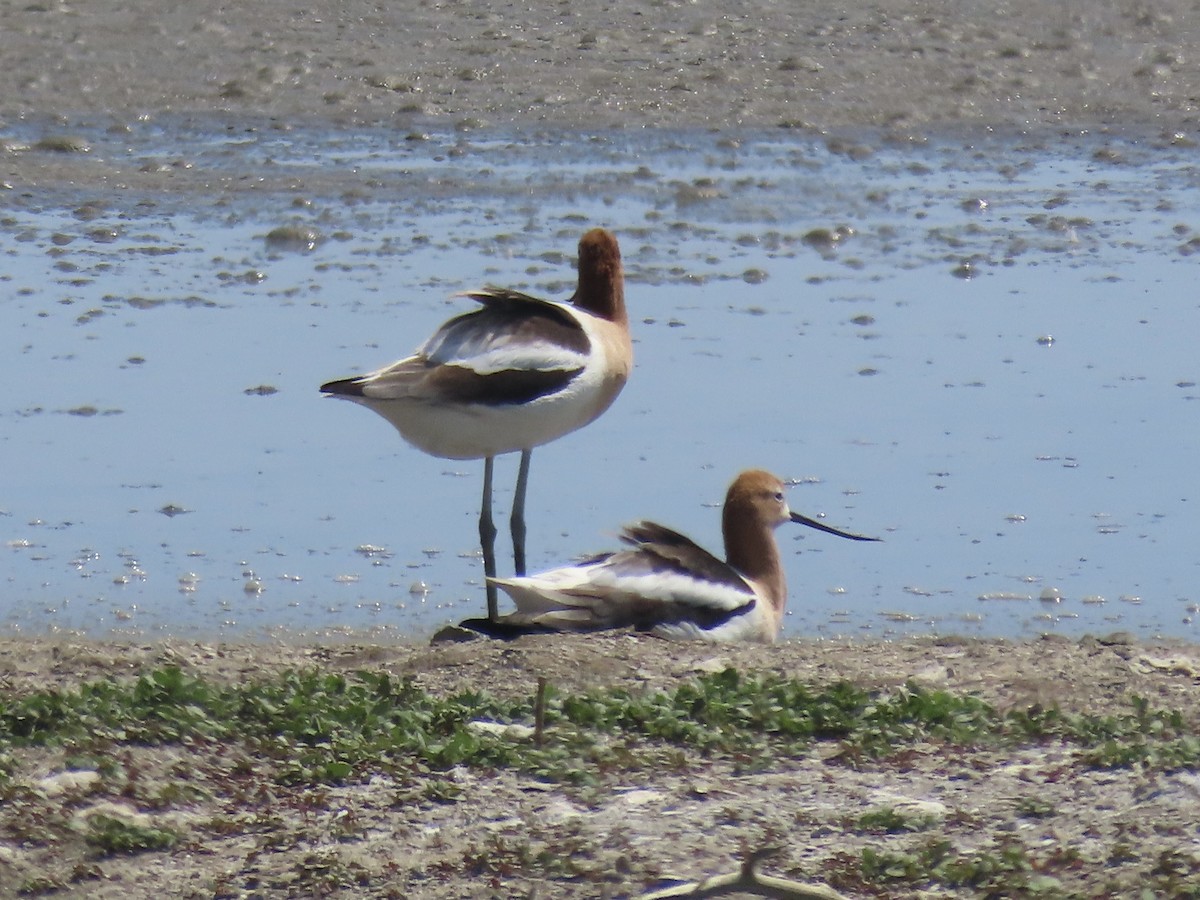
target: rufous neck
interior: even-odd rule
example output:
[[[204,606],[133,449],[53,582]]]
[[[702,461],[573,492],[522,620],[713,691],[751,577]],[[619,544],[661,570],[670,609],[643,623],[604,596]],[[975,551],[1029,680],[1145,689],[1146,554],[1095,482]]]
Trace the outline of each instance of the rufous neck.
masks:
[[[723,518],[723,529],[727,562],[740,573],[758,584],[766,592],[767,598],[781,612],[787,600],[786,581],[779,552],[772,529],[759,520],[740,517],[735,507],[732,511],[727,503]]]
[[[603,229],[593,229],[580,241],[578,268],[578,286],[573,299],[574,305],[595,315],[621,325],[628,325],[624,293],[624,277],[620,251],[615,237]]]

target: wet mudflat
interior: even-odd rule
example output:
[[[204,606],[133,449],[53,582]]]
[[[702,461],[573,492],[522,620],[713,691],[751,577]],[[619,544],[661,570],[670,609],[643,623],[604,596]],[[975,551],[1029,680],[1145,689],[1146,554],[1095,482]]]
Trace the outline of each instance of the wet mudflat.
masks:
[[[1018,887],[1052,896],[1193,888],[1194,761],[1188,742],[1197,674],[1194,647],[1158,639],[1191,632],[1188,412],[1193,404],[1190,205],[1197,185],[1189,154],[1173,147],[1083,137],[1065,148],[1017,136],[896,148],[881,139],[841,143],[674,134],[636,141],[600,136],[574,155],[507,136],[478,141],[428,130],[422,140],[306,133],[225,136],[188,131],[191,165],[172,168],[186,190],[108,194],[66,186],[7,195],[5,333],[17,336],[5,379],[28,387],[4,412],[4,453],[26,475],[7,495],[5,702],[41,708],[43,692],[107,691],[142,680],[123,725],[188,709],[193,737],[134,746],[72,699],[92,737],[60,748],[8,736],[3,890],[78,896],[113,894],[455,896],[475,890],[621,896],[730,869],[744,848],[784,845],[766,870],[863,896],[907,896],[924,886],[969,896]],[[626,637],[420,648],[412,639],[480,606],[473,523],[479,471],[407,450],[381,421],[315,395],[320,380],[392,359],[459,306],[450,294],[488,279],[557,295],[569,292],[577,233],[596,221],[618,229],[626,252],[639,369],[624,398],[593,427],[537,454],[530,514],[537,566],[595,547],[619,521],[651,513],[717,547],[717,504],[731,473],[751,460],[794,478],[793,506],[887,538],[873,558],[809,536],[786,543],[793,597],[785,644],[768,652],[671,645]],[[885,703],[985,717],[996,732],[950,736],[918,723],[883,755],[861,757],[863,737],[766,747],[757,761],[639,733],[580,736],[553,700],[549,771],[518,730],[481,738],[463,689],[527,706],[541,677],[563,698],[628,691],[647,704],[694,683],[741,703],[727,671],[835,692],[843,678]],[[462,757],[379,754],[329,731],[342,756],[299,771],[306,738],[269,765],[266,747],[212,740],[229,689],[251,703],[308,685],[288,707],[321,717],[331,689],[350,710],[386,679],[408,703],[449,704]],[[1059,709],[1072,731],[1012,742],[1012,723]],[[137,173],[170,156],[158,134],[121,162]],[[1022,642],[897,638],[924,632],[1024,636]],[[1173,434],[1147,458],[1139,433]],[[623,489],[597,490],[597,474],[617,474]],[[1029,640],[1040,631],[1107,636]]]
[[[769,4],[715,16],[702,7],[636,4],[622,14],[484,4],[464,18],[431,4],[317,6],[260,19],[259,11],[202,3],[174,13],[138,3],[105,10],[36,3],[6,8],[6,65],[0,68],[4,184],[6,381],[24,386],[0,412],[6,469],[23,472],[3,501],[10,631],[140,635],[368,632],[415,637],[480,605],[473,541],[477,468],[422,458],[361,411],[319,402],[313,385],[402,356],[458,306],[448,295],[486,280],[559,295],[570,291],[572,247],[585,226],[604,223],[621,235],[630,275],[639,368],[621,403],[592,428],[536,455],[530,513],[536,567],[605,547],[621,522],[651,516],[718,547],[713,505],[736,470],[765,465],[798,482],[792,505],[889,538],[868,554],[795,538],[788,634],[1032,633],[1130,628],[1144,635],[1188,633],[1196,604],[1187,475],[1193,453],[1190,258],[1197,248],[1193,20],[1184,4],[1114,5],[1101,13],[1018,1],[1000,17],[953,5],[873,3],[833,16],[819,7],[783,11]],[[599,472],[620,472],[621,489],[598,489]]]
[[[570,294],[577,235],[594,223],[613,228],[623,241],[637,354],[637,373],[617,405],[593,427],[536,453],[529,514],[532,567],[548,567],[606,547],[621,523],[650,516],[720,549],[715,505],[738,470],[762,465],[794,481],[792,506],[887,539],[865,549],[784,531],[792,593],[787,635],[1022,634],[1130,629],[1143,634],[1188,634],[1196,607],[1190,490],[1196,374],[1188,338],[1200,313],[1190,291],[1198,174],[1187,147],[1083,136],[1068,142],[1008,134],[895,147],[878,133],[851,142],[746,131],[737,139],[697,131],[543,136],[422,132],[419,141],[382,131],[226,130],[163,120],[130,133],[78,132],[90,150],[70,163],[82,172],[118,167],[131,186],[107,193],[69,183],[6,194],[5,380],[23,386],[3,412],[5,457],[23,473],[5,499],[9,631],[75,630],[99,636],[363,634],[416,638],[481,607],[474,521],[481,465],[431,459],[404,445],[382,420],[316,394],[322,380],[373,368],[409,352],[443,319],[467,305],[452,294],[490,281],[556,297]],[[23,167],[62,153],[38,148],[51,125],[14,127],[11,154]],[[506,460],[499,487],[512,489]]]

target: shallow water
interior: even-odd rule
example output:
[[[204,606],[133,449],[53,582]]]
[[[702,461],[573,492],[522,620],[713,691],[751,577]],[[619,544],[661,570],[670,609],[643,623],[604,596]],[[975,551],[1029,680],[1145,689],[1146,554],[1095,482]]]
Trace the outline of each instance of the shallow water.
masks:
[[[738,469],[761,465],[793,480],[792,507],[886,541],[861,545],[798,529],[780,531],[792,593],[785,635],[1023,634],[1117,630],[1195,637],[1198,517],[1194,493],[1200,305],[1195,288],[1200,172],[1186,149],[993,137],[908,147],[818,142],[784,133],[746,134],[736,141],[695,133],[579,137],[313,132],[235,133],[181,122],[132,134],[85,133],[95,164],[170,170],[170,191],[76,189],[69,184],[0,193],[0,322],[7,401],[0,406],[2,628],[31,634],[67,628],[95,635],[237,636],[354,633],[415,637],[483,608],[475,522],[482,464],[432,459],[403,444],[382,418],[317,393],[323,380],[373,368],[409,352],[445,317],[468,306],[452,293],[488,282],[564,297],[572,290],[574,245],[585,228],[602,223],[618,233],[625,258],[638,367],[625,393],[597,424],[534,453],[528,512],[531,570],[610,546],[622,522],[653,517],[719,550],[719,500]],[[281,224],[313,228],[315,248],[266,240]],[[500,517],[505,518],[516,458],[498,464]]]

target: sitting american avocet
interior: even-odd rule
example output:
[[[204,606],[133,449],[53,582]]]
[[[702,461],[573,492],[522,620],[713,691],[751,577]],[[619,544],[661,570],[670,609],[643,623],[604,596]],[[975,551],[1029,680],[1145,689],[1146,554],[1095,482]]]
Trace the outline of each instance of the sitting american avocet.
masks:
[[[408,443],[436,457],[486,460],[479,527],[487,586],[489,618],[496,618],[494,526],[491,516],[493,464],[496,455],[521,451],[510,521],[516,574],[525,575],[525,534],[524,507],[532,448],[554,440],[593,421],[610,406],[628,379],[633,359],[624,294],[624,277],[618,242],[611,232],[598,228],[584,234],[578,247],[578,284],[574,296],[566,303],[542,299],[515,291],[490,287],[464,293],[483,307],[445,322],[413,355],[371,373],[325,383],[320,391],[362,404],[388,420]]]
[[[787,597],[786,581],[773,531],[788,520],[855,541],[880,540],[842,531],[788,509],[781,480],[764,470],[742,471],[727,491],[722,521],[726,561],[721,561],[680,533],[645,520],[625,528],[620,537],[630,548],[599,555],[575,564],[528,577],[491,579],[515,601],[517,611],[496,621],[468,620],[466,627],[502,637],[530,631],[589,631],[630,626],[668,638],[772,642],[778,638]]]

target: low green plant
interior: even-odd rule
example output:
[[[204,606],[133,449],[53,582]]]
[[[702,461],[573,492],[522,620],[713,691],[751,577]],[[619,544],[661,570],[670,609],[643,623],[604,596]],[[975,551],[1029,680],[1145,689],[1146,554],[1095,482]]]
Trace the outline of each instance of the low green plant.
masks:
[[[905,814],[892,807],[882,807],[863,814],[858,821],[858,826],[861,830],[873,832],[896,833],[925,831],[938,824],[938,817],[930,814]]]
[[[67,887],[67,883],[63,879],[51,875],[39,874],[29,878],[19,885],[17,889],[17,896],[28,897],[43,896],[55,894]]]
[[[88,829],[85,837],[88,844],[104,855],[127,854],[149,851],[170,849],[178,842],[178,835],[171,830],[136,824],[114,817],[96,813],[88,821]]]
[[[459,800],[463,792],[462,787],[454,782],[443,779],[432,779],[423,787],[422,794],[424,799],[438,803],[454,803]]]
[[[1016,840],[1006,839],[987,849],[959,854],[947,840],[931,837],[913,849],[899,851],[864,848],[861,855],[861,875],[867,883],[904,883],[909,885],[971,890],[988,897],[1010,896],[1055,898],[1064,896],[1061,881],[1051,873],[1057,868],[1069,868],[1078,862],[1078,856],[1070,851],[1053,853],[1044,858],[1035,858]]]
[[[1023,818],[1040,819],[1053,816],[1056,810],[1053,802],[1037,797],[1023,797],[1017,801],[1016,806],[1017,814]]]
[[[890,692],[871,692],[845,682],[818,687],[778,675],[746,676],[732,669],[699,677],[662,692],[611,688],[561,696],[551,688],[547,696],[544,739],[540,744],[491,734],[469,727],[476,720],[533,725],[532,695],[527,702],[502,701],[474,692],[433,698],[413,683],[381,672],[329,673],[316,670],[289,671],[251,682],[230,685],[205,681],[169,665],[131,681],[106,680],[0,700],[0,786],[9,752],[24,745],[68,745],[72,760],[112,759],[114,747],[147,744],[233,743],[248,767],[269,763],[279,781],[301,784],[337,784],[377,771],[418,776],[455,767],[514,768],[551,781],[587,786],[613,770],[655,766],[684,772],[694,757],[724,756],[742,773],[762,769],[782,754],[802,753],[816,741],[837,742],[839,749],[828,758],[855,766],[921,742],[958,746],[1017,746],[1055,741],[1080,747],[1085,763],[1099,767],[1147,766],[1167,770],[1200,766],[1200,738],[1178,712],[1152,710],[1145,700],[1135,700],[1129,714],[1091,717],[1037,707],[1000,713],[978,698],[910,685]]]

